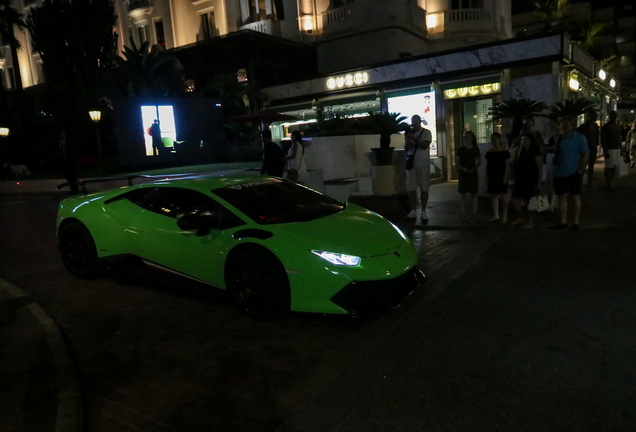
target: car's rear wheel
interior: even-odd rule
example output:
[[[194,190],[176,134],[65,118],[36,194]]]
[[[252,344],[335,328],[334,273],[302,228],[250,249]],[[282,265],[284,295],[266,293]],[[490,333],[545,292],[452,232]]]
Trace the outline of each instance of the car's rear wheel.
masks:
[[[261,320],[270,320],[289,311],[290,307],[290,292],[289,281],[284,268],[278,259],[270,252],[263,248],[246,248],[232,254],[229,258],[226,268],[226,286],[233,297],[240,310],[249,316]]]
[[[68,222],[61,227],[59,233],[59,247],[62,259],[67,270],[76,277],[83,279],[95,278],[102,275],[104,268],[98,258],[95,243],[88,229],[82,224],[78,222]]]

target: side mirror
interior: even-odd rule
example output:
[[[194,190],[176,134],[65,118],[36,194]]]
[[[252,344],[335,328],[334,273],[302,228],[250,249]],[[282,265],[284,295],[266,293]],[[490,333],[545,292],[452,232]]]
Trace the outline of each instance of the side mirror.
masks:
[[[181,229],[191,231],[197,230],[196,236],[204,236],[210,233],[211,228],[218,225],[218,214],[211,212],[211,211],[198,208],[192,208],[194,209],[189,209],[177,215],[177,226]]]

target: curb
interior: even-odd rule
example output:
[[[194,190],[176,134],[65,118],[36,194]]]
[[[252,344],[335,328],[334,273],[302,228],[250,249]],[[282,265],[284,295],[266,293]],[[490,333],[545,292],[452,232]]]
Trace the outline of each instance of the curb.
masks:
[[[25,306],[41,326],[45,334],[48,345],[53,357],[53,368],[55,372],[55,381],[57,385],[57,398],[58,404],[54,432],[79,432],[83,430],[83,404],[76,372],[68,352],[68,347],[59,328],[52,318],[36,302],[32,301]],[[14,285],[0,279],[0,288],[14,298],[31,299],[28,295]]]

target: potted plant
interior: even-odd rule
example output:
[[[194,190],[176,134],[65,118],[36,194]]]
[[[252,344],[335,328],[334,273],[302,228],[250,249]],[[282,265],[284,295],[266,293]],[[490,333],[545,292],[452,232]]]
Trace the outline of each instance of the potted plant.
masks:
[[[391,141],[391,135],[404,131],[408,128],[408,124],[404,121],[408,118],[397,113],[370,112],[368,117],[364,118],[364,123],[368,128],[370,132],[380,134],[380,147],[370,149],[375,155],[377,165],[392,165],[394,147],[390,147]]]
[[[564,116],[571,116],[575,118],[596,108],[596,103],[589,99],[583,98],[578,99],[566,99],[563,103],[557,102],[549,107],[550,113],[550,117],[558,119]]]
[[[503,101],[502,103],[490,108],[489,109],[493,121],[499,120],[505,118],[512,118],[512,130],[507,137],[509,145],[521,133],[524,117],[530,116],[535,117],[545,117],[544,111],[548,108],[544,102],[540,102],[526,98],[521,98],[517,99],[513,98]]]

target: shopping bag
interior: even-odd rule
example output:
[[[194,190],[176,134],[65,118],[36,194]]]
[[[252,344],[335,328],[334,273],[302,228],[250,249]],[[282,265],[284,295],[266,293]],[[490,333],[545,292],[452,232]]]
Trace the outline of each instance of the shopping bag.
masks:
[[[529,211],[538,212],[543,212],[551,209],[551,206],[547,196],[538,195],[532,197],[529,202],[527,207]]]
[[[615,177],[618,178],[623,177],[628,175],[628,167],[623,158],[619,158],[617,164]]]

